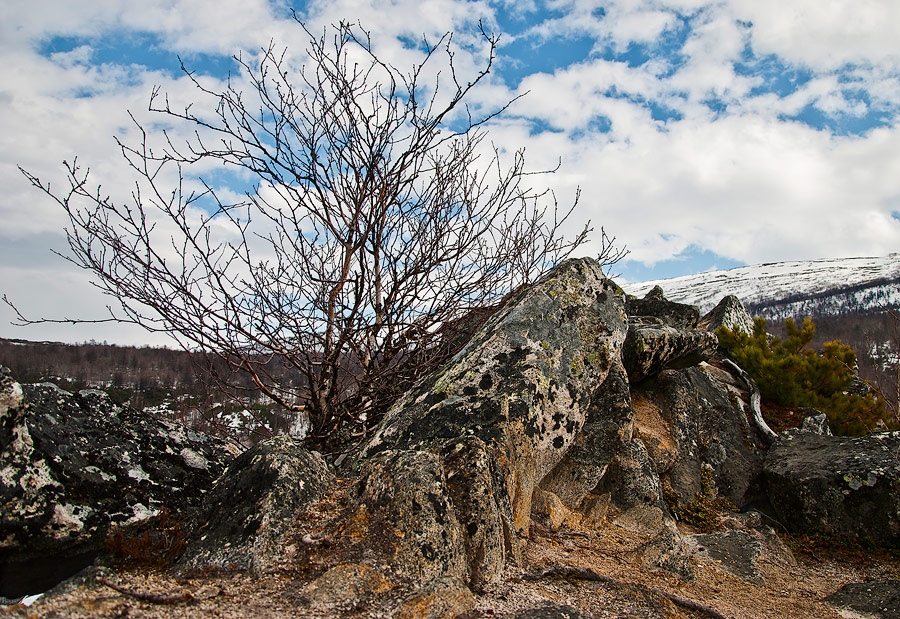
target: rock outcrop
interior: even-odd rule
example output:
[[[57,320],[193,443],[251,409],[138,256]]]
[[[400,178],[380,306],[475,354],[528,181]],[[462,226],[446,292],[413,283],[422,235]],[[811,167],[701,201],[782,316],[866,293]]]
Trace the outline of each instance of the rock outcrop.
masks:
[[[359,462],[376,461],[381,470],[377,478],[364,475],[360,497],[380,497],[376,500],[364,499],[359,506],[377,518],[405,511],[400,506],[417,499],[403,497],[405,489],[387,492],[373,489],[427,471],[423,477],[432,489],[422,488],[423,496],[432,497],[421,508],[421,529],[436,539],[396,551],[409,558],[396,560],[401,565],[417,565],[423,555],[439,548],[451,575],[488,580],[497,576],[507,554],[516,555],[516,536],[528,532],[534,489],[560,463],[582,428],[593,397],[617,361],[625,334],[624,298],[614,283],[605,278],[596,260],[568,260],[543,280],[510,299],[445,367],[405,395],[388,413],[372,439],[362,449]],[[479,557],[478,564],[462,568],[455,557],[461,552],[468,557]],[[589,483],[576,492],[587,493]]]
[[[670,301],[664,298],[664,292],[660,286],[655,286],[641,299],[629,296],[626,301],[626,312],[629,317],[636,316],[652,316],[661,320],[663,325],[679,329],[694,329],[698,326],[699,314],[699,307],[692,305],[688,305]]]
[[[571,606],[537,596],[507,608],[504,617],[591,616],[602,608],[598,593],[631,613],[636,594],[666,617],[681,609],[714,611],[660,590],[623,583],[587,568],[566,567],[583,552],[608,558],[607,548],[586,548],[587,539],[618,545],[617,558],[702,587],[710,578],[699,570],[720,570],[716,582],[740,579],[742,587],[763,587],[772,565],[795,566],[793,558],[758,511],[709,515],[714,497],[726,498],[740,508],[770,500],[780,521],[796,532],[829,532],[897,545],[900,537],[900,432],[849,440],[830,436],[823,417],[811,414],[800,429],[775,435],[762,419],[753,382],[718,349],[715,328],[750,329],[753,325],[737,298],[727,298],[701,320],[697,308],[671,302],[656,288],[643,299],[627,298],[592,259],[568,260],[533,286],[513,293],[489,319],[468,325],[460,333],[480,328],[445,366],[400,398],[365,442],[334,473],[322,458],[283,436],[263,442],[231,461],[222,444],[112,404],[93,391],[70,395],[47,386],[21,387],[0,371],[0,490],[4,504],[0,550],[16,560],[95,550],[109,529],[146,518],[164,504],[179,514],[197,514],[177,573],[245,570],[262,580],[294,573],[280,600],[304,617],[337,616],[443,617],[479,612],[477,600],[556,573],[583,577],[609,589],[566,600]],[[510,568],[525,563],[550,565],[553,556],[561,568],[510,578]],[[725,529],[702,533],[685,525],[691,504],[703,513],[696,526]],[[553,548],[534,549],[543,536],[556,536]],[[86,440],[96,452],[88,459]]]
[[[105,393],[87,390],[72,394],[51,384],[17,385],[4,371],[0,410],[0,578],[4,597],[40,592],[90,563],[103,548],[104,540],[113,528],[131,526],[156,516],[163,507],[178,518],[186,518],[199,506],[204,494],[235,454],[222,442],[140,412],[114,404]]]
[[[701,476],[704,465],[712,471],[713,481],[720,495],[729,498],[735,505],[742,506],[759,497],[765,444],[748,418],[746,410],[739,398],[740,390],[726,382],[729,378],[722,369],[705,365],[678,370],[668,370],[634,387],[634,398],[639,432],[649,450],[657,471],[670,486],[681,504],[688,504],[701,489]]]
[[[900,432],[882,433],[855,438],[829,436],[808,431],[786,433],[774,444],[767,455],[764,468],[769,498],[782,523],[793,532],[817,532],[850,536],[879,544],[900,545]]]
[[[713,333],[722,326],[735,331],[739,331],[752,336],[754,325],[753,319],[744,307],[740,299],[732,295],[727,295],[712,310],[700,319],[696,327]]]
[[[259,442],[235,459],[207,493],[195,519],[199,523],[188,540],[188,549],[180,564],[185,570],[205,570],[211,568],[248,570],[257,574],[270,568],[282,555],[285,536],[298,514],[306,510],[335,479],[321,455],[306,449],[286,434]]]

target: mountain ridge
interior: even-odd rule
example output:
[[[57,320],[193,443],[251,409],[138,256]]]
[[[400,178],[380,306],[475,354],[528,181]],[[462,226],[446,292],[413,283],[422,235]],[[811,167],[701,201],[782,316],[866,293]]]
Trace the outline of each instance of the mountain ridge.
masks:
[[[816,316],[866,312],[900,305],[900,253],[892,253],[887,256],[776,262],[701,273],[673,278],[621,284],[626,293],[641,297],[657,285],[662,288],[667,299],[699,306],[702,313],[709,311],[726,295],[736,295],[752,314],[775,320],[802,315]]]

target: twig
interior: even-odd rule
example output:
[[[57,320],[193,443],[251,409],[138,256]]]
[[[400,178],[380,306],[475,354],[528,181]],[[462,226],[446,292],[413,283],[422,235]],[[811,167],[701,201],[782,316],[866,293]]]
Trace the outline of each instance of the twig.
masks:
[[[115,584],[105,578],[99,578],[98,582],[120,593],[148,603],[159,604],[167,604],[190,603],[194,602],[195,598],[193,594],[189,592],[185,592],[178,594],[164,595],[160,594],[144,593],[130,590]]]
[[[519,578],[524,581],[534,581],[553,576],[560,576],[577,579],[624,586],[628,586],[628,583],[598,573],[591,569],[568,566],[555,566],[534,574],[526,574]],[[687,609],[703,612],[717,619],[726,619],[724,615],[709,607],[694,601],[686,599],[659,589],[649,587],[645,588],[652,593],[660,595],[664,597],[677,605]]]

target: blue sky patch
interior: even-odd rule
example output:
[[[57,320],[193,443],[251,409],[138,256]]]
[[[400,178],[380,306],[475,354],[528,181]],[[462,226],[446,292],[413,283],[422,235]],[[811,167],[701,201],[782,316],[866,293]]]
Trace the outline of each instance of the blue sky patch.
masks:
[[[632,260],[624,260],[613,267],[610,271],[620,273],[623,280],[636,282],[657,279],[664,279],[682,276],[710,270],[724,270],[737,267],[746,266],[746,264],[720,255],[692,244],[675,257],[658,262],[651,266]]]

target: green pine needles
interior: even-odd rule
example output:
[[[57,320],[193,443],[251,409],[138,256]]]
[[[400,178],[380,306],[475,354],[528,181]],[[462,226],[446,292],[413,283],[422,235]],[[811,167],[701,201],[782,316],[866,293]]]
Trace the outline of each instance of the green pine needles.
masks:
[[[815,324],[807,317],[799,328],[791,318],[785,321],[786,339],[771,336],[766,331],[766,319],[756,318],[752,336],[723,327],[717,331],[720,343],[728,353],[755,381],[760,391],[765,415],[772,407],[813,408],[825,413],[832,431],[837,435],[859,436],[887,424],[891,418],[883,400],[870,393],[863,395],[847,393],[855,378],[856,355],[852,348],[838,341],[826,342],[820,352],[810,348],[815,332]]]

